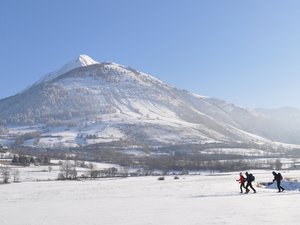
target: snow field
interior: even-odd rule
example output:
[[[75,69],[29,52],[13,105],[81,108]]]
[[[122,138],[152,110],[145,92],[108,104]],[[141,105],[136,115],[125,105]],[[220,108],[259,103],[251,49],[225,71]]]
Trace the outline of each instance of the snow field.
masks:
[[[11,171],[18,170],[19,172],[19,181],[22,182],[52,181],[57,180],[59,173],[61,172],[59,162],[65,160],[51,160],[51,164],[52,162],[54,164],[50,166],[36,166],[32,165],[27,167],[11,165],[9,167],[13,170]],[[93,165],[95,169],[99,169],[99,170],[103,169],[116,168],[121,172],[124,168],[116,164],[104,163],[92,162]],[[78,178],[82,175],[85,175],[89,173],[89,169],[77,166],[76,169]],[[0,168],[2,167],[1,162],[7,161],[11,162],[11,159],[0,159]],[[10,180],[11,182],[13,181],[13,177],[12,175]],[[91,162],[85,162],[87,165]]]
[[[283,193],[276,193],[276,189],[267,189],[256,187],[258,194],[239,194],[239,184],[235,181],[238,177],[238,173],[231,173],[227,174],[220,174],[196,176],[184,176],[175,181],[172,176],[168,176],[164,181],[158,181],[156,177],[142,177],[119,179],[105,179],[90,181],[62,181],[40,182],[26,182],[0,186],[0,202],[1,224],[18,225],[65,225],[69,224],[76,225],[90,225],[94,224],[109,225],[140,225],[145,224],[149,225],[164,224],[180,225],[221,224],[286,224],[300,224],[298,213],[300,208],[299,202],[300,198],[300,191],[287,191]],[[272,181],[271,171],[253,171],[257,182],[263,182]],[[299,171],[295,172],[283,173],[283,177],[299,177]]]

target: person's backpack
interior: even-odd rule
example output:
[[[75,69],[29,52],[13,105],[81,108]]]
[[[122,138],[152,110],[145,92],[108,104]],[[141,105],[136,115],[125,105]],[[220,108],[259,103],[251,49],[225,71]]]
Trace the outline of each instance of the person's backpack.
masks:
[[[278,176],[279,180],[282,180],[283,178],[281,174],[282,173],[278,173]]]
[[[251,181],[251,182],[255,180],[255,176],[252,175],[254,174],[249,174],[249,181]]]

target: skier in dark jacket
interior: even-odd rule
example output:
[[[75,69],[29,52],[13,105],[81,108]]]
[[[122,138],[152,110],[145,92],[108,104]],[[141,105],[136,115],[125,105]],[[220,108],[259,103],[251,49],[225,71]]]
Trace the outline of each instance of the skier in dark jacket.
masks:
[[[250,191],[249,188],[249,187],[254,191],[252,192],[256,193],[256,190],[253,188],[252,183],[253,182],[255,178],[254,178],[253,174],[246,172],[245,175],[246,175],[246,179],[247,183],[246,186],[246,194]]]
[[[280,173],[276,173],[274,170],[272,173],[274,177],[273,182],[276,181],[277,183],[278,192],[283,192],[285,190],[281,185],[281,180],[283,179],[281,174]]]
[[[243,175],[241,171],[240,173],[240,178],[237,180],[235,181],[238,181],[240,184],[240,190],[241,192],[239,193],[243,193],[243,188],[246,189],[245,184],[246,179]]]

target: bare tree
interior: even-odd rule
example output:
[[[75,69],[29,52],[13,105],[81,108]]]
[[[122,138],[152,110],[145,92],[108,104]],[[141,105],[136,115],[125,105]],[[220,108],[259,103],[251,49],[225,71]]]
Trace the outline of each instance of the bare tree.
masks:
[[[90,162],[89,164],[88,162],[89,174],[90,178],[93,179],[94,179],[100,176],[100,172],[97,170],[97,166]]]
[[[71,160],[67,160],[63,162],[61,162],[60,168],[60,172],[58,176],[59,179],[76,179],[77,177],[77,173],[75,163],[70,161]]]
[[[20,173],[18,169],[14,169],[12,172],[13,180],[13,182],[19,182],[20,180]]]
[[[96,169],[96,167],[93,163],[89,162],[87,166],[90,170]]]
[[[78,174],[75,165],[72,170],[70,172],[70,179],[77,179],[77,174]]]
[[[115,176],[118,171],[118,169],[114,167],[110,168],[108,168],[108,174],[113,177]]]
[[[11,170],[8,166],[4,166],[0,168],[0,174],[2,178],[3,182],[4,183],[8,183],[11,175]]]
[[[121,175],[121,176],[128,177],[129,173],[129,172],[128,168],[124,167],[120,168],[120,171],[119,171]]]
[[[282,168],[282,163],[280,159],[276,159],[275,163],[274,164],[275,169],[277,170],[281,170]]]

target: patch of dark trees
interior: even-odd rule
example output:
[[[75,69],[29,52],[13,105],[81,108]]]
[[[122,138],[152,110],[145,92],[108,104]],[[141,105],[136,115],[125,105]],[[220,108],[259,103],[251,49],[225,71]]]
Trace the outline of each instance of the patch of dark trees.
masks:
[[[50,157],[46,155],[41,157],[41,156],[36,157],[24,155],[14,154],[11,163],[13,165],[28,166],[32,164],[35,165],[50,165],[50,161],[51,159]]]

